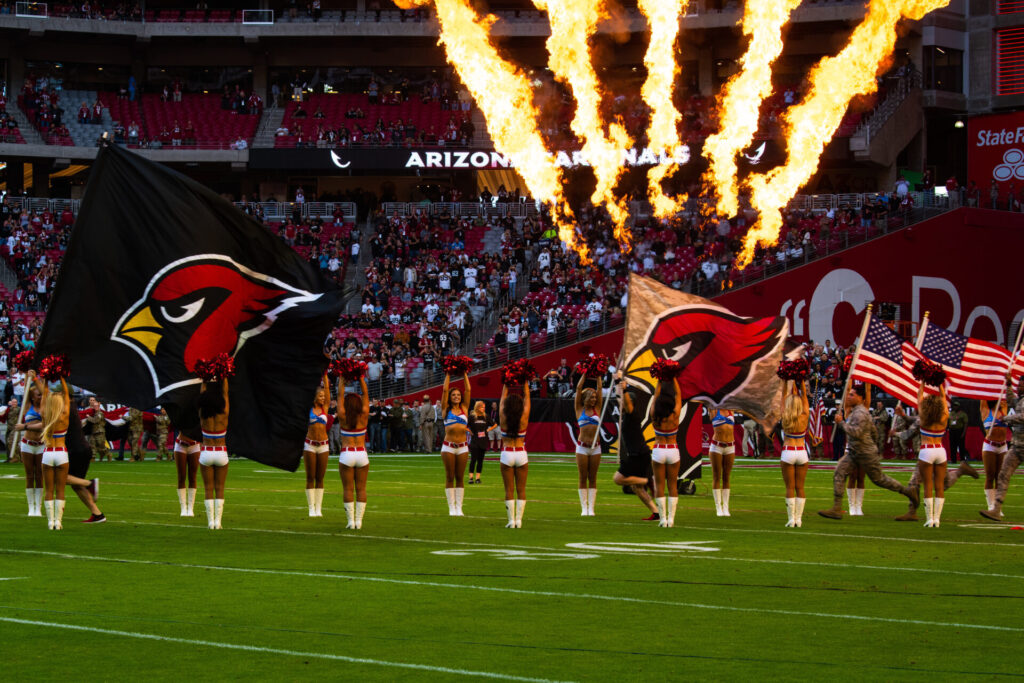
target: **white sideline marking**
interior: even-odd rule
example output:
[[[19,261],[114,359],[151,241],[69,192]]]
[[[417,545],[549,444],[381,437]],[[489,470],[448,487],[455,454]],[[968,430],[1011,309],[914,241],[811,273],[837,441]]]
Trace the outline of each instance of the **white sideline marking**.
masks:
[[[882,540],[892,542],[935,543],[940,544],[994,546],[1020,548],[1024,548],[1024,543],[1004,543],[960,541],[937,539],[878,536],[817,532],[805,531],[801,530],[798,535],[803,536],[814,536],[861,539]],[[711,528],[687,526],[676,526],[682,529],[717,532],[740,532],[797,535],[789,531],[769,529],[734,528],[720,527]]]
[[[27,579],[29,577],[0,577],[0,581],[4,581],[19,580]]]
[[[166,562],[133,559],[78,555],[48,551],[5,549],[0,549],[0,553],[12,553],[50,556],[67,559],[106,561],[110,562],[245,573],[279,575],[391,584],[480,591],[568,599],[594,600],[654,605],[746,613],[812,617],[831,619],[960,628],[1007,632],[1024,632],[1024,628],[1015,627],[868,616],[805,611],[668,601],[587,593],[570,593],[521,589],[470,584],[447,583],[332,573],[248,568]]]
[[[440,673],[533,683],[557,683],[549,679],[534,678],[472,670],[373,659],[332,654],[297,651],[265,647],[190,639],[75,625],[5,617],[0,617],[0,621],[18,624],[79,631],[147,640],[178,643],[231,650],[235,650],[259,653],[323,659],[352,663],[426,671]]]

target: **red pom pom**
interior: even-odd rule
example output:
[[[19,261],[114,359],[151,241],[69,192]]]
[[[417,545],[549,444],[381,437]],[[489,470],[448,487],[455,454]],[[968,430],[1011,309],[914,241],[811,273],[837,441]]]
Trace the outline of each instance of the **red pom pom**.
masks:
[[[922,360],[917,360],[914,365],[912,371],[914,378],[925,383],[926,385],[938,387],[944,384],[946,379],[946,374],[941,365],[930,361]]]
[[[234,358],[226,353],[219,353],[211,359],[198,359],[191,370],[204,382],[214,382],[226,378],[232,377],[235,373]]]
[[[442,367],[445,373],[451,375],[463,375],[468,373],[474,366],[474,360],[470,357],[462,355],[456,356],[445,356],[442,360]]]
[[[578,362],[575,367],[576,371],[584,375],[589,378],[603,378],[611,364],[611,359],[605,354],[590,355]]]
[[[19,372],[27,372],[32,366],[34,362],[34,350],[26,350],[17,354],[14,359],[14,365]]]
[[[809,373],[809,367],[807,361],[803,359],[795,360],[784,360],[780,362],[777,372],[777,374],[781,379],[786,380],[802,381],[806,379]]]
[[[341,358],[343,359],[332,361],[330,368],[331,375],[343,377],[348,382],[357,381],[366,375],[367,365],[365,362],[349,358]]]
[[[650,373],[654,378],[660,381],[670,381],[677,377],[682,372],[683,368],[677,361],[664,359],[658,359],[651,365]]]
[[[49,382],[59,381],[60,379],[68,377],[67,362],[66,356],[62,354],[56,354],[44,358],[40,364],[39,371],[39,375]]]
[[[848,355],[844,357],[842,369],[843,373],[849,373],[851,366],[852,366],[853,356],[852,354],[848,354]]]
[[[522,384],[534,378],[537,374],[536,370],[527,358],[504,364],[503,369],[503,383],[506,385],[515,385]]]

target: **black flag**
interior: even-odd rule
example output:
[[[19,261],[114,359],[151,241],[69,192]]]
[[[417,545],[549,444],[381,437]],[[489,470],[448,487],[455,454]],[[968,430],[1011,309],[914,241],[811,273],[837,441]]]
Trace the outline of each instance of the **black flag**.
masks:
[[[142,408],[164,405],[176,427],[190,432],[196,428],[199,381],[189,370],[197,360],[225,352],[235,355],[236,374],[230,381],[230,413],[227,443],[230,452],[293,472],[300,461],[309,408],[327,363],[322,344],[336,321],[343,303],[339,289],[267,230],[218,195],[181,174],[116,147],[106,145],[97,155],[38,344],[38,357],[56,353],[67,354],[71,381],[109,400]]]

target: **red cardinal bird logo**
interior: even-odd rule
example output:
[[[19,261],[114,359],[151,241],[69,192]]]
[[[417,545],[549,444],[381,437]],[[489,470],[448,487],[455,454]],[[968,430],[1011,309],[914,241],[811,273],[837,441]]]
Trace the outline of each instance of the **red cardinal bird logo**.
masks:
[[[658,358],[676,360],[685,368],[678,378],[684,398],[709,401],[717,406],[744,387],[750,379],[757,362],[776,351],[783,342],[786,331],[785,318],[745,318],[737,316],[723,309],[705,305],[674,307],[657,317],[648,330],[646,341],[631,354],[625,366],[634,386],[638,383],[653,394],[654,384],[648,372],[651,365]]]
[[[219,353],[237,354],[248,339],[269,329],[283,311],[317,299],[320,295],[299,289],[245,267],[226,256],[206,254],[185,258],[167,265],[152,277],[140,299],[118,320],[110,339],[129,346],[141,356],[149,369],[157,396],[200,381],[189,372],[197,360],[212,357]]]

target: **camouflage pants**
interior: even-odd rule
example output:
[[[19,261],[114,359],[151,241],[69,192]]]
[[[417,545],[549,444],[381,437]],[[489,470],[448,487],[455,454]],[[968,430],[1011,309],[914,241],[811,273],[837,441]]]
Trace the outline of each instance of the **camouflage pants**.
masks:
[[[902,485],[896,480],[882,472],[879,457],[859,458],[853,458],[848,451],[836,464],[833,483],[834,489],[834,499],[838,505],[842,503],[846,479],[851,470],[857,467],[863,469],[866,475],[876,486],[896,492],[906,496],[910,489]]]
[[[8,460],[12,462],[21,462],[20,439],[20,434],[11,429],[8,429],[7,436],[8,456]]]
[[[958,468],[954,467],[955,468],[948,468],[944,480],[944,489],[947,490],[955,484],[962,475],[962,474]],[[915,467],[914,473],[909,481],[907,486],[910,488],[918,488],[921,484],[920,469]]]
[[[142,435],[142,429],[130,428],[130,433],[129,437],[131,448],[132,460],[144,460],[144,454],[140,443]]]
[[[1014,447],[1006,455],[997,479],[996,495],[995,496],[997,505],[1001,507],[1004,502],[1006,494],[1011,478],[1024,459],[1024,455]]]
[[[158,450],[157,460],[161,460],[165,458],[171,459],[171,456],[167,449],[168,431],[165,429],[158,429],[156,438]]]
[[[93,456],[98,461],[102,461],[105,455],[109,461],[112,457],[108,449],[107,440],[106,442],[105,434],[93,434],[95,435],[90,435],[89,440]]]

